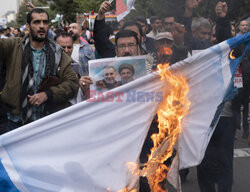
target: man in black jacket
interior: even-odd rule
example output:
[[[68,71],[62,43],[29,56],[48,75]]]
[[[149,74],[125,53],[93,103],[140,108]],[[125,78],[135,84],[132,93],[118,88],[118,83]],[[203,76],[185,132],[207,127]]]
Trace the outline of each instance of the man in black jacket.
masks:
[[[148,30],[148,25],[145,17],[141,16],[137,16],[135,19],[135,21],[141,25],[142,31],[142,35],[143,33],[142,39],[141,46],[143,50],[147,53],[155,53],[157,52],[154,44],[154,39],[146,36],[147,28]]]
[[[99,9],[99,11],[95,21],[94,28],[94,33],[95,47],[98,53],[102,58],[115,57],[116,55],[115,45],[109,40],[109,38],[105,24],[105,14],[110,8],[111,7],[109,2],[108,1],[104,1],[101,5]],[[141,25],[136,22],[131,21],[133,22],[127,22],[123,25],[122,30],[130,30],[136,32],[138,37],[140,50],[140,55],[143,55],[148,53],[149,52],[141,47],[141,43],[143,39],[143,33]]]

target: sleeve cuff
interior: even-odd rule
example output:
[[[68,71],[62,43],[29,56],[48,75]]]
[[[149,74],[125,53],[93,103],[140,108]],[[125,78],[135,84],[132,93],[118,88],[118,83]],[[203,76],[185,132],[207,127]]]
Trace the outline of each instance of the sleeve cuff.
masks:
[[[51,102],[53,99],[53,92],[50,90],[46,90],[45,93],[47,96],[48,97],[47,102]]]

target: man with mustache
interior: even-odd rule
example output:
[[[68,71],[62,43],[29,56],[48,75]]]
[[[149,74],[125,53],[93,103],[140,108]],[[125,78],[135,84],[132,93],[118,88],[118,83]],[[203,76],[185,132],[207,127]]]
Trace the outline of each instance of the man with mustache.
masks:
[[[88,61],[96,58],[93,51],[89,44],[88,44],[84,42],[80,39],[82,33],[82,29],[80,25],[76,23],[73,23],[69,25],[69,27],[68,32],[72,35],[74,44],[73,45],[73,51],[71,57],[74,61],[80,65],[80,69],[79,72],[81,77],[79,80],[79,84],[84,94],[82,100],[85,100],[87,97],[86,90],[87,92],[90,83],[92,83],[92,79],[87,75],[89,75],[88,66]]]
[[[129,30],[122,30],[117,33],[115,37],[116,37],[115,44],[116,44],[115,47],[116,55],[117,57],[130,56],[136,56],[140,55],[140,45],[138,37],[136,32]]]
[[[103,70],[103,75],[104,79],[102,80],[100,80],[96,82],[96,86],[98,91],[106,91],[114,88],[119,86],[120,84],[116,79],[117,74],[116,69],[112,66],[105,66]]]
[[[109,10],[111,9],[111,3],[108,1],[104,1],[100,6],[98,13],[98,14],[95,20],[94,29],[93,33],[94,33],[95,46],[98,53],[102,58],[106,58],[118,56],[117,53],[117,49],[116,51],[117,43],[115,46],[110,40],[107,32],[107,28],[105,24],[105,13]],[[135,22],[125,22],[121,30],[129,30],[133,31],[137,34],[138,44],[140,48],[141,49],[137,55],[141,54],[145,54],[142,52],[141,45],[141,39],[143,35],[141,25]],[[125,56],[127,55],[123,55],[121,56]]]
[[[60,109],[70,105],[68,101],[71,98],[76,94],[78,87],[77,83],[78,79],[71,66],[72,59],[53,41],[47,38],[48,34],[49,18],[48,14],[44,9],[36,8],[27,14],[27,22],[26,27],[29,31],[29,35],[23,38],[18,38],[0,39],[0,60],[4,60],[6,64],[6,82],[0,95],[0,99],[3,104],[8,107],[8,121],[7,130],[12,130],[16,128],[41,118],[55,111]]]
[[[118,71],[120,75],[121,79],[121,83],[122,85],[132,81],[134,80],[134,76],[135,70],[133,66],[134,65],[132,65],[128,63],[124,63],[120,65],[118,69]]]
[[[88,60],[95,59],[94,53],[90,45],[84,42],[80,39],[82,33],[82,29],[80,25],[76,23],[73,23],[69,25],[69,27],[68,32],[72,35],[73,39],[73,51],[71,56],[73,60],[81,65],[81,76],[88,75]]]
[[[115,49],[116,55],[117,57],[132,56],[136,56],[140,55],[140,45],[137,33],[133,31],[129,30],[122,30],[118,32],[115,37]],[[90,86],[88,85],[93,83],[93,82],[92,78],[87,76],[88,77],[81,78],[80,80],[81,82],[81,79],[84,84],[84,88],[86,89]],[[101,82],[98,82],[98,87],[101,87]]]
[[[139,42],[138,37],[136,32],[128,30],[120,30],[116,35],[115,39],[116,39],[115,43],[116,43],[115,49],[117,57],[130,56],[135,56],[139,55],[140,51]],[[104,69],[104,79],[96,82],[96,86],[98,91],[104,91],[112,89],[121,85],[121,83],[116,81],[115,79],[117,75],[116,69],[114,67],[110,66],[106,66]]]

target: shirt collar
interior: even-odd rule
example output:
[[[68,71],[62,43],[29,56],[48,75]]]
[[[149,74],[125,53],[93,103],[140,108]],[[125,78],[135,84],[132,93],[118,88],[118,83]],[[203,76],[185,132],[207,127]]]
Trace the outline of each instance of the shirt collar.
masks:
[[[42,49],[36,49],[30,44],[32,51],[39,51],[37,52],[42,51],[46,52],[44,51],[47,49],[45,47],[45,43]]]

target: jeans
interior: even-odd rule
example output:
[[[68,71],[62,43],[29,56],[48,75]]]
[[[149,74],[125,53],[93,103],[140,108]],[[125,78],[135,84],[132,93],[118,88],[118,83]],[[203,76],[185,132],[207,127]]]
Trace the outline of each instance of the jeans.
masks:
[[[234,130],[232,121],[233,121],[232,117],[221,117],[217,125],[213,134],[206,150],[204,158],[201,163],[197,168],[197,174],[199,186],[201,192],[216,192],[215,188],[215,184],[219,185],[218,186],[218,192],[231,192],[233,177],[233,157],[234,135]]]
[[[22,126],[22,124],[21,123],[17,123],[10,120],[8,120],[6,128],[7,133],[9,131],[11,131]]]

